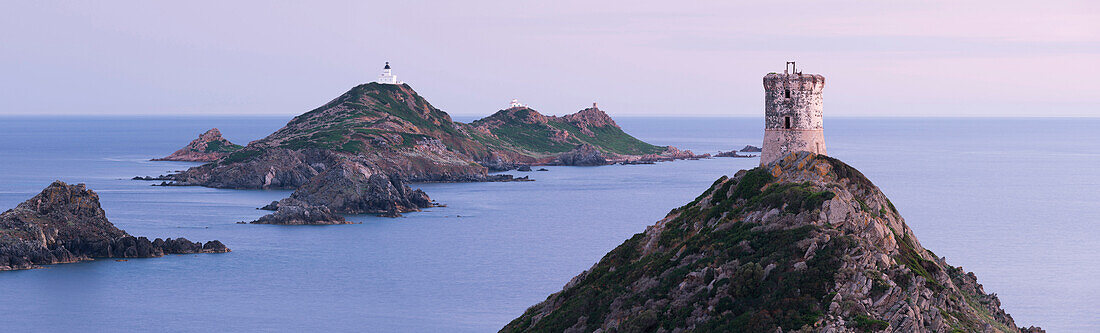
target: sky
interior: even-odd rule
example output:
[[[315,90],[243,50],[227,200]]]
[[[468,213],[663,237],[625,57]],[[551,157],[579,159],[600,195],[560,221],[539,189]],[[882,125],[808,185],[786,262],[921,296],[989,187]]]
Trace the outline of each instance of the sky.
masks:
[[[513,97],[546,114],[563,115],[597,103],[612,116],[758,116],[763,113],[763,74],[782,71],[786,61],[795,61],[803,72],[825,75],[824,106],[825,116],[1100,116],[1100,1],[573,1],[410,1],[55,1],[0,1],[0,115],[296,115],[324,104],[355,85],[376,80],[384,62],[390,61],[396,74],[436,107],[456,116],[483,116],[504,108]]]

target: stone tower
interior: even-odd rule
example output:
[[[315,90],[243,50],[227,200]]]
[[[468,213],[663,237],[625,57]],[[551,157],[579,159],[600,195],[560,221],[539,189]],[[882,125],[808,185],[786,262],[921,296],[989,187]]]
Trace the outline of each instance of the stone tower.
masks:
[[[821,74],[806,74],[796,71],[794,62],[788,62],[783,74],[769,73],[763,79],[765,94],[765,132],[760,161],[761,165],[766,165],[778,159],[788,152],[803,151],[826,154],[826,148],[823,131],[822,110],[822,92],[825,80]]]

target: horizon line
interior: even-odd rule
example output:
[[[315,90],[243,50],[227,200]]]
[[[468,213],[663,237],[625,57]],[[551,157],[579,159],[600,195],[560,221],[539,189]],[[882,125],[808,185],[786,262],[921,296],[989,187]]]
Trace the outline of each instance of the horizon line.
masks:
[[[136,113],[132,114],[118,113],[92,114],[71,114],[65,113],[43,114],[0,114],[1,118],[60,118],[64,117],[83,118],[92,118],[101,117],[106,118],[129,117],[189,117],[193,118],[216,117],[262,117],[266,118],[283,117],[293,118],[301,114],[261,113],[175,113],[171,114],[149,113]],[[827,118],[1067,118],[1083,118],[1087,119],[1100,118],[1100,115],[880,115],[828,115]],[[763,115],[730,114],[608,114],[614,118],[763,118]],[[447,113],[452,117],[489,117],[492,113],[482,115],[461,113],[457,114]],[[562,116],[560,115],[545,114],[549,116]]]

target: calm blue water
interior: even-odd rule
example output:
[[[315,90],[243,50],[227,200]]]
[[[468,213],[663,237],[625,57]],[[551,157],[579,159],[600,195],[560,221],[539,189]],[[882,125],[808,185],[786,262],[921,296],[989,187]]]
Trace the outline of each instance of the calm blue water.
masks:
[[[360,216],[351,218],[363,224],[335,226],[274,226],[233,224],[262,216],[255,208],[290,194],[286,191],[252,191],[150,186],[127,178],[188,168],[192,163],[146,161],[170,153],[210,127],[219,127],[228,139],[240,143],[258,139],[282,126],[288,118],[15,118],[0,118],[0,209],[8,209],[34,195],[54,179],[86,183],[99,194],[111,221],[132,234],[153,237],[186,237],[193,240],[221,239],[233,253],[58,265],[43,269],[0,273],[0,331],[91,331],[139,329],[258,331],[306,330],[428,332],[492,332],[553,292],[627,238],[698,195],[717,177],[756,165],[756,159],[718,159],[631,166],[547,167],[552,171],[531,173],[536,182],[420,185],[433,198],[449,206],[394,219]],[[996,292],[1020,325],[1041,325],[1051,331],[1100,331],[1100,258],[1100,172],[1100,119],[871,119],[829,118],[826,127],[829,153],[859,168],[888,194],[926,247],[977,274],[988,292]],[[761,118],[625,118],[617,120],[627,131],[647,141],[707,152],[760,144]]]

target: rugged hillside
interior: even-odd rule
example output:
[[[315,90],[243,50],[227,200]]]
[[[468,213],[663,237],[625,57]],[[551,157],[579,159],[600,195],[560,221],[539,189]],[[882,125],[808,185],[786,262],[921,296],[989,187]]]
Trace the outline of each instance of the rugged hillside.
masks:
[[[630,160],[662,160],[693,157],[692,152],[650,145],[627,135],[603,111],[593,108],[563,117],[546,117],[530,109],[508,109],[473,124],[455,123],[446,113],[434,107],[407,85],[369,83],[357,86],[321,107],[296,117],[283,128],[216,161],[169,176],[143,179],[171,180],[170,185],[196,185],[220,188],[251,189],[300,189],[291,198],[266,207],[277,211],[256,223],[317,224],[346,223],[338,214],[377,213],[391,216],[432,206],[425,193],[408,189],[407,182],[511,181],[511,176],[487,174],[491,170],[504,170],[536,164],[598,165]]]
[[[715,332],[860,332],[881,331],[904,332],[1021,332],[994,295],[985,292],[974,276],[922,247],[890,201],[857,170],[833,158],[808,153],[790,154],[768,166],[739,172],[732,178],[722,177],[694,201],[678,209],[613,250],[590,269],[573,278],[561,292],[553,294],[504,327],[501,332]],[[1023,331],[1042,331],[1033,327]]]
[[[624,132],[611,117],[594,106],[563,117],[545,116],[533,109],[526,107],[516,107],[499,111],[488,117],[476,121],[470,124],[486,136],[483,140],[489,144],[504,149],[510,149],[534,157],[538,157],[570,151],[580,145],[589,145],[604,152],[623,155],[636,155],[657,154],[665,151],[666,147],[655,146],[637,139]]]
[[[241,149],[243,146],[234,144],[223,138],[220,132],[217,128],[213,128],[202,134],[196,139],[192,141],[186,146],[163,158],[153,159],[155,161],[178,161],[207,162],[214,161],[229,155],[231,153]]]
[[[26,269],[48,264],[69,263],[95,258],[116,257],[124,258],[145,257],[158,257],[167,254],[229,252],[227,248],[218,241],[211,241],[204,244],[191,242],[183,238],[149,241],[146,237],[134,237],[117,228],[107,220],[96,193],[86,189],[83,184],[69,185],[56,180],[39,194],[0,215],[0,270]]]

